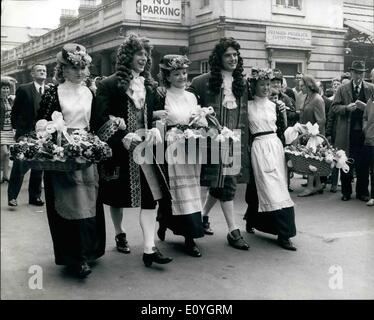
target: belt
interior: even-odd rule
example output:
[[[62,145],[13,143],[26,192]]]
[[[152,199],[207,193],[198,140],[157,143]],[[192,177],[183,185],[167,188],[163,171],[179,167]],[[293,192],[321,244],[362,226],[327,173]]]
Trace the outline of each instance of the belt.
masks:
[[[254,139],[259,136],[267,135],[275,133],[274,131],[266,131],[264,132],[259,132],[252,135],[252,139]]]

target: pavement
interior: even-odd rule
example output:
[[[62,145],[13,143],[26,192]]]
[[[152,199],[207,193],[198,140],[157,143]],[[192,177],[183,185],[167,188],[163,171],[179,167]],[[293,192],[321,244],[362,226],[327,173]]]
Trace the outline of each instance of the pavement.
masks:
[[[87,279],[81,280],[69,276],[63,267],[54,265],[53,248],[46,215],[45,208],[28,205],[27,184],[25,180],[16,208],[7,207],[6,184],[1,184],[1,300],[47,300],[51,299],[66,300],[96,299],[111,300],[229,300],[276,299],[284,300],[323,299],[374,299],[374,208],[356,199],[346,202],[340,201],[340,192],[334,194],[327,191],[323,194],[299,199],[296,194],[302,190],[301,183],[305,181],[298,175],[291,182],[295,191],[291,194],[295,204],[296,223],[299,234],[292,240],[298,248],[297,252],[286,251],[275,244],[276,237],[259,232],[249,234],[245,232],[245,223],[242,219],[246,208],[244,199],[245,185],[239,186],[235,202],[235,214],[243,235],[250,245],[250,251],[242,251],[229,247],[226,240],[227,228],[219,203],[212,209],[210,221],[215,234],[196,240],[203,254],[201,258],[189,257],[182,252],[183,238],[174,235],[168,230],[165,242],[155,241],[162,252],[173,257],[175,261],[166,265],[154,265],[150,268],[145,268],[142,261],[142,235],[136,208],[127,210],[124,219],[132,254],[124,255],[115,250],[114,234],[108,207],[105,207],[107,232],[106,254],[93,266],[93,272]],[[39,281],[34,280],[37,273]]]

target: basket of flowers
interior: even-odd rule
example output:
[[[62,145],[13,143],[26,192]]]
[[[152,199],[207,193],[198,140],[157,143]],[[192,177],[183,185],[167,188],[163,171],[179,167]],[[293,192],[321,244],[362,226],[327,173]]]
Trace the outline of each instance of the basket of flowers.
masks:
[[[318,133],[318,125],[307,124],[304,128],[306,132],[300,135],[289,145],[285,147],[285,154],[288,167],[293,171],[300,174],[310,175],[313,174],[322,176],[326,176],[330,175],[333,168],[336,167],[348,173],[349,169],[348,163],[351,161],[346,156],[345,152],[332,147],[326,138],[326,137]]]
[[[190,159],[195,158],[198,163],[207,163],[212,154],[225,154],[229,151],[233,141],[240,141],[240,134],[220,125],[215,116],[214,109],[211,107],[205,107],[196,112],[192,113],[191,115],[189,124],[185,125],[180,124],[172,127],[166,133],[166,140],[170,143],[176,142],[185,144],[185,149]]]
[[[71,171],[81,170],[88,167],[92,164],[102,161],[112,156],[112,152],[107,143],[101,141],[97,136],[82,129],[76,130],[72,130],[68,133],[65,123],[60,112],[54,112],[52,115],[52,121],[40,120],[36,123],[35,132],[24,137],[17,143],[10,146],[10,155],[13,160],[21,160],[29,167],[36,170]]]

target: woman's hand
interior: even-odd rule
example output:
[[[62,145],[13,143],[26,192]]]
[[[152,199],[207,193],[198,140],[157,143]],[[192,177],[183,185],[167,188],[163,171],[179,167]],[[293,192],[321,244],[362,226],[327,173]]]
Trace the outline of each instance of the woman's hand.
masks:
[[[158,86],[156,90],[160,97],[164,98],[165,96],[166,98],[166,92],[167,92],[166,88],[162,86]]]
[[[287,107],[283,101],[278,100],[276,103],[276,105],[279,111],[283,113],[285,113],[287,109]]]

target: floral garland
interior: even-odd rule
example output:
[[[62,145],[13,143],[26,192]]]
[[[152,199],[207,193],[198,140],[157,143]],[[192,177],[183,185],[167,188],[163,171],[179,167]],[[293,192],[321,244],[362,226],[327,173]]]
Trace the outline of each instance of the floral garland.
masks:
[[[251,74],[250,77],[250,79],[259,80],[269,80],[273,78],[273,73],[271,69],[265,68],[260,68],[258,69],[254,69]]]
[[[76,67],[85,67],[91,63],[92,62],[92,58],[87,54],[85,50],[81,50],[78,46],[76,50],[77,51],[72,52],[64,51],[64,56],[70,63]]]
[[[180,56],[182,57],[175,57],[168,62],[167,64],[171,69],[175,70],[180,69],[187,68],[190,63],[189,59],[185,56]]]

